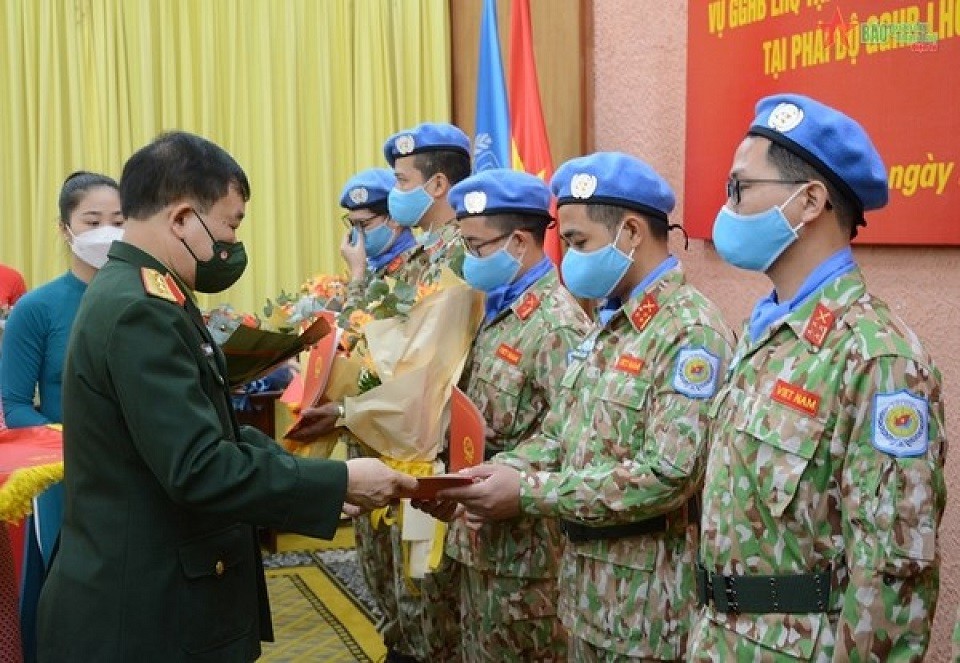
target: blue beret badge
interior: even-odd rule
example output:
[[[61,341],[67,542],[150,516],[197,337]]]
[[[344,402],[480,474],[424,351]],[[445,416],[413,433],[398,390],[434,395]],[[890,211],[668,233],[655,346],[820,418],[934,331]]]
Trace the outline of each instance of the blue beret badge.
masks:
[[[352,202],[358,205],[366,203],[369,197],[369,191],[364,187],[355,187],[349,193],[349,197]]]
[[[394,145],[397,152],[402,155],[407,155],[413,152],[415,148],[415,141],[413,136],[409,134],[403,134],[395,139]]]
[[[483,213],[487,206],[487,196],[485,192],[477,190],[478,191],[471,191],[465,195],[463,201],[464,209],[471,214],[479,214]]]
[[[781,133],[786,133],[797,127],[802,122],[804,115],[803,110],[796,105],[791,103],[784,102],[777,105],[771,112],[768,119],[768,126],[773,129]]]
[[[598,181],[596,176],[588,173],[578,173],[571,178],[570,185],[570,192],[573,197],[579,199],[588,199],[593,195],[597,187]]]

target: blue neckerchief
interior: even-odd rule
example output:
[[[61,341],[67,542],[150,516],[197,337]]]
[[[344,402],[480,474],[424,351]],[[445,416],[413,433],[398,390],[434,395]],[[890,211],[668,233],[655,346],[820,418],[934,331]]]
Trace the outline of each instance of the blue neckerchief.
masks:
[[[376,272],[388,265],[392,260],[405,251],[411,248],[417,244],[416,240],[409,229],[404,229],[399,235],[391,247],[379,256],[371,257],[367,257],[367,264],[369,269]]]
[[[805,280],[794,297],[786,302],[778,303],[776,289],[756,304],[749,322],[749,332],[751,340],[756,340],[772,325],[796,309],[809,297],[828,283],[857,268],[850,247],[845,247],[831,256],[815,268]]]
[[[644,291],[653,283],[659,279],[668,271],[678,266],[679,262],[674,256],[670,255],[663,261],[656,268],[646,275],[643,279],[631,292],[628,299],[635,297]],[[623,303],[619,298],[612,297],[607,299],[597,312],[598,318],[604,327],[617,311],[622,307]]]
[[[545,257],[515,281],[490,291],[487,295],[485,303],[485,316],[484,323],[488,324],[510,306],[529,288],[552,269],[553,265],[549,258]]]

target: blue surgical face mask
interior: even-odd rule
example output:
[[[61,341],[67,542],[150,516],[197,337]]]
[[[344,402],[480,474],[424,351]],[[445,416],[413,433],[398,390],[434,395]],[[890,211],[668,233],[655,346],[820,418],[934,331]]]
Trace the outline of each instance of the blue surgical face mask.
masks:
[[[561,266],[561,271],[565,285],[576,297],[592,299],[608,297],[633,263],[632,254],[628,255],[615,246],[623,226],[621,225],[614,240],[603,248],[590,252],[582,252],[571,248],[566,251]]]
[[[466,282],[473,288],[486,292],[490,292],[500,287],[513,282],[521,268],[521,260],[509,253],[506,248],[513,236],[512,234],[503,247],[489,255],[484,257],[477,257],[469,253],[464,254],[463,275]]]
[[[718,213],[713,227],[712,236],[716,250],[725,261],[734,266],[753,271],[765,272],[798,237],[798,231],[804,224],[793,228],[782,211],[804,188],[800,188],[795,192],[782,204],[756,214],[744,215],[734,212],[724,205]]]
[[[391,189],[388,195],[388,208],[390,216],[401,226],[410,227],[416,226],[435,201],[425,189],[425,184],[409,191],[402,191],[396,188]]]
[[[374,228],[363,231],[366,254],[369,257],[375,257],[384,253],[392,244],[395,237],[394,231],[384,223]]]

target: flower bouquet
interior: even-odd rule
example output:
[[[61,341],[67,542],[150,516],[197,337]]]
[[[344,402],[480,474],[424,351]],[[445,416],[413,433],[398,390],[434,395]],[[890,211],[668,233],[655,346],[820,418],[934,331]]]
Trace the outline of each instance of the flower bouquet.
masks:
[[[318,274],[305,281],[296,293],[287,293],[283,291],[272,300],[267,298],[263,312],[268,325],[275,330],[289,332],[313,320],[323,311],[331,311],[338,312],[342,310],[347,290],[347,284],[341,276]]]
[[[376,453],[384,463],[398,470],[421,478],[444,473],[444,464],[438,460],[450,415],[449,404],[452,389],[459,379],[473,339],[483,317],[483,298],[445,267],[434,287],[418,289],[409,311],[395,316],[365,320],[355,353],[361,352],[366,373],[364,384],[358,384],[357,395],[344,398],[344,425],[366,448]],[[445,525],[410,507],[406,499],[396,515],[405,547],[404,577],[419,578],[439,563]],[[374,528],[387,519],[388,512],[380,510],[370,515]]]
[[[237,313],[228,305],[223,305],[208,312],[204,315],[207,328],[225,355],[229,383],[234,389],[268,373],[279,364],[295,356],[305,348],[314,344],[333,330],[327,320],[321,317],[303,323],[304,328],[299,334],[291,333],[297,327],[285,327],[286,331],[273,331],[266,329],[262,320],[254,315]]]
[[[290,389],[291,394],[285,394],[283,400],[289,404],[294,415],[303,409],[329,402],[341,402],[347,397],[358,395],[378,386],[381,382],[368,348],[364,330],[370,321],[386,319],[403,319],[413,308],[417,302],[432,291],[387,278],[377,278],[368,283],[359,297],[338,301],[340,308],[335,314],[328,309],[321,312],[337,322],[338,336],[336,343],[326,339],[312,348],[306,362],[302,380]],[[294,454],[312,457],[328,457],[340,437],[342,430],[327,434],[305,443],[285,437],[297,428],[299,422],[295,421],[285,434],[283,446]],[[322,277],[315,277],[313,283],[323,283]]]

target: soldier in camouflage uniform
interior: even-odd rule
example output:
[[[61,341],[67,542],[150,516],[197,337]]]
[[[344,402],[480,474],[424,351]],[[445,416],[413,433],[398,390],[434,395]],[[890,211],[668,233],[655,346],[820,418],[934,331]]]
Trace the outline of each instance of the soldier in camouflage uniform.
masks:
[[[485,321],[475,340],[460,386],[482,412],[488,428],[485,455],[488,459],[537,437],[550,402],[557,398],[569,353],[590,329],[590,319],[559,279],[555,268],[543,252],[543,242],[550,219],[550,190],[542,180],[530,174],[509,170],[494,169],[472,176],[451,189],[450,202],[455,207],[466,252],[464,275],[470,285],[487,293]],[[567,656],[567,638],[556,612],[558,590],[557,579],[562,543],[558,520],[552,518],[524,517],[471,530],[463,519],[454,520],[447,536],[446,555],[456,567],[452,575],[459,583],[462,661],[499,663],[509,661],[565,661]]]
[[[411,129],[401,131],[386,140],[383,150],[387,161],[393,167],[397,182],[389,197],[390,215],[400,224],[409,227],[417,226],[421,231],[421,240],[434,268],[424,277],[427,284],[436,277],[441,266],[448,266],[457,276],[462,276],[463,250],[457,239],[455,214],[447,199],[450,188],[470,175],[469,140],[459,128],[449,124],[423,123]]]
[[[728,201],[717,217],[712,236],[720,256],[737,267],[766,272],[776,289],[756,306],[735,354],[727,381],[711,408],[710,453],[706,472],[698,585],[701,608],[690,643],[689,660],[736,661],[921,661],[927,646],[938,593],[939,559],[936,534],[946,500],[943,470],[946,446],[940,375],[914,333],[880,300],[868,293],[849,246],[865,211],[882,207],[888,199],[886,170],[862,126],[836,110],[800,95],[777,95],[759,101],[757,116],[736,153],[728,184]]]
[[[365,289],[372,278],[387,276],[409,283],[418,283],[432,265],[427,253],[408,228],[402,227],[389,217],[387,199],[396,181],[391,169],[368,169],[351,178],[344,188],[339,204],[348,211],[345,218],[351,227],[340,248],[351,274],[346,305],[363,297]],[[381,515],[365,514],[353,519],[358,561],[365,579],[382,615],[380,627],[391,660],[402,660],[404,635],[397,616],[408,592],[404,589],[402,574],[394,573],[395,566],[394,549],[400,546],[398,529],[383,523]],[[350,458],[376,455],[344,428],[340,436]],[[342,405],[332,404],[338,412]]]
[[[622,153],[600,153],[566,162],[555,174],[550,186],[558,198],[560,231],[570,246],[562,265],[563,280],[575,296],[607,299],[591,332],[574,351],[540,435],[468,473],[486,480],[464,488],[441,491],[440,498],[461,500],[471,512],[495,520],[523,515],[560,518],[567,538],[560,576],[559,615],[570,633],[569,661],[678,660],[683,656],[695,597],[694,566],[697,542],[696,498],[704,469],[706,413],[732,351],[733,338],[718,309],[686,282],[678,261],[668,253],[668,213],[674,208],[674,196],[668,184],[645,163]]]
[[[363,298],[365,290],[370,281],[375,278],[389,277],[408,283],[418,283],[431,264],[428,254],[409,229],[401,226],[388,215],[388,196],[397,181],[391,169],[375,168],[362,171],[346,182],[339,203],[347,212],[343,218],[350,230],[344,237],[340,249],[350,273],[346,306]]]
[[[384,156],[394,171],[396,182],[386,195],[390,220],[407,232],[416,225],[422,232],[418,246],[408,250],[406,261],[389,275],[415,285],[431,284],[438,278],[442,267],[447,266],[459,274],[463,259],[463,249],[457,238],[455,214],[447,199],[450,188],[470,174],[469,139],[461,130],[450,124],[425,123],[391,136],[384,144]],[[459,626],[450,618],[451,602],[442,600],[444,587],[451,582],[443,568],[419,578],[408,576],[410,543],[402,539],[401,505],[394,505],[383,510],[354,519],[359,553],[365,577],[383,612],[379,628],[388,651],[387,662],[426,661],[449,661],[458,658]],[[344,403],[330,403],[304,411],[303,439],[312,439],[333,429],[344,413]],[[344,429],[344,438],[350,457],[378,455]],[[367,282],[351,285],[351,295],[358,296]],[[346,258],[354,247],[346,246]]]

